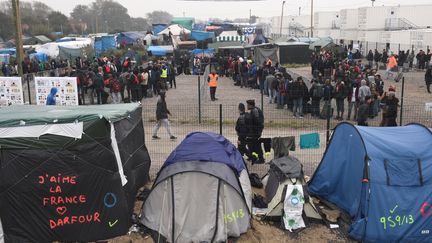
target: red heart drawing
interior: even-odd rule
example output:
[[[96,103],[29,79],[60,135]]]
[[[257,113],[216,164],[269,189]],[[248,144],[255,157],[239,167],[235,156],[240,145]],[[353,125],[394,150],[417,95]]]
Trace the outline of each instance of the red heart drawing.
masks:
[[[57,209],[56,210],[59,215],[63,215],[67,212],[67,208],[63,206],[61,207],[57,207]]]

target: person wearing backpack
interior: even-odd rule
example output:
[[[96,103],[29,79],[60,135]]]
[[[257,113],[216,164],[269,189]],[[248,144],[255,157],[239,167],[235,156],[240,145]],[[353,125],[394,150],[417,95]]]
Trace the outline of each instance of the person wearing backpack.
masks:
[[[317,117],[317,119],[320,115],[320,102],[324,94],[324,89],[323,85],[318,82],[318,80],[314,79],[309,93],[310,93],[312,97],[311,110],[311,116],[313,117]]]
[[[133,73],[130,75],[129,82],[130,88],[131,90],[132,102],[140,102],[141,100],[142,95],[141,92],[141,87],[139,79],[139,73],[138,69],[134,69]]]
[[[348,93],[344,82],[340,80],[338,80],[335,87],[335,91],[334,95],[336,100],[337,111],[337,115],[336,119],[339,120],[343,120],[344,108],[344,101],[345,99],[348,95]]]
[[[264,156],[263,158],[263,153],[259,139],[261,137],[264,127],[264,116],[262,110],[255,106],[255,100],[247,100],[247,107],[250,113],[250,124],[249,133],[247,137],[247,141],[248,147],[252,155],[252,164],[256,163],[261,164],[265,163]]]
[[[122,98],[120,93],[121,91],[121,85],[120,81],[116,78],[112,78],[111,81],[111,85],[110,83],[111,88],[111,92],[112,102],[114,104],[119,104],[121,102]]]

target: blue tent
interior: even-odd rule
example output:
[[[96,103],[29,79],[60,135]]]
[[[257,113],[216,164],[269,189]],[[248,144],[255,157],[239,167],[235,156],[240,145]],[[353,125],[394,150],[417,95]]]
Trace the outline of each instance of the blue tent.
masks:
[[[135,43],[139,40],[142,39],[140,40],[144,39],[145,35],[141,33],[137,32],[121,32],[123,33],[119,33],[117,37],[117,43],[122,44],[130,45]]]
[[[167,50],[166,49],[159,46],[150,46],[147,50],[149,53],[150,51],[153,56],[165,56],[167,54]]]
[[[101,55],[102,53],[108,50],[111,50],[116,49],[116,41],[115,36],[111,35],[107,36],[104,36],[95,38],[95,44],[94,42],[95,51],[97,56]]]
[[[152,24],[152,26],[153,34],[156,35],[162,31],[167,28],[167,24]]]
[[[209,48],[207,49],[195,49],[190,52],[196,56],[201,56],[203,55],[208,57],[213,55],[215,53],[215,49],[213,48]]]
[[[350,230],[350,236],[359,241],[368,242],[431,242],[432,228],[432,132],[424,126],[417,124],[412,124],[402,127],[359,127],[346,123],[342,123],[336,127],[329,145],[319,166],[308,185],[310,193],[336,205],[350,215],[352,219],[352,224]]]
[[[7,54],[11,56],[15,56],[16,54],[16,49],[14,48],[2,48],[4,49],[0,49],[0,54]]]
[[[170,155],[163,166],[165,167],[175,163],[192,161],[213,162],[222,163],[227,165],[238,173],[238,174],[246,168],[244,162],[243,158],[234,145],[228,140],[222,136],[214,133],[195,132],[188,135],[182,142]]]
[[[198,41],[202,41],[210,39],[213,40],[215,38],[215,34],[214,32],[196,31],[192,31],[191,34],[191,39]]]
[[[43,62],[47,62],[48,60],[48,55],[45,53],[39,52],[34,53],[30,54],[30,59],[36,58],[38,61]]]

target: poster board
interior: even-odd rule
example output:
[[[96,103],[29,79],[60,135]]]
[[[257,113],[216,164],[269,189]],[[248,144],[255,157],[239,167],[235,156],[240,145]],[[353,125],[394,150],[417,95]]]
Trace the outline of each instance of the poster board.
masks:
[[[3,106],[14,105],[18,104],[20,105],[24,104],[23,95],[22,82],[20,77],[0,77],[0,107]]]
[[[58,91],[56,95],[56,105],[61,106],[71,106],[78,105],[78,91],[77,86],[76,77],[35,77],[36,101],[36,105],[46,105],[46,101],[49,94],[50,94],[51,88],[56,87]]]

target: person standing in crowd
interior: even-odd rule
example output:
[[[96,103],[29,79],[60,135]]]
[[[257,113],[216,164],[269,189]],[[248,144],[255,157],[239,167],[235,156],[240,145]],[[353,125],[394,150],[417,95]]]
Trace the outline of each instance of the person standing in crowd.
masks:
[[[388,59],[386,74],[386,78],[389,79],[390,74],[393,78],[394,77],[394,73],[397,72],[397,63],[396,56],[392,54]]]
[[[381,58],[382,66],[384,66],[384,69],[386,65],[388,60],[388,53],[386,49],[383,49],[383,54],[382,52]]]
[[[331,83],[330,79],[326,79],[324,86],[324,98],[323,96],[324,104],[323,111],[321,117],[321,118],[326,119],[328,115],[329,116],[333,116],[331,114],[331,101],[333,97],[334,89],[334,88]]]
[[[166,93],[162,90],[159,94],[159,98],[157,103],[156,114],[156,119],[157,121],[153,131],[152,139],[159,139],[161,138],[157,136],[157,133],[162,124],[163,125],[164,125],[169,135],[171,140],[175,140],[177,138],[171,133],[170,124],[168,119],[168,115],[172,116],[171,115],[171,114],[167,107],[166,100]]]
[[[121,91],[121,85],[120,81],[116,78],[115,77],[111,79],[110,86],[112,101],[114,104],[118,104],[121,103],[122,98],[120,93]]]
[[[343,81],[340,80],[336,83],[334,95],[336,100],[337,114],[336,119],[339,120],[343,120],[344,110],[344,101],[347,96],[348,96],[347,92],[346,87]]]
[[[360,126],[368,126],[367,119],[368,119],[370,103],[371,103],[371,98],[370,96],[366,96],[364,99],[364,100],[359,107],[357,117],[357,124]]]
[[[96,92],[97,100],[97,104],[102,104],[102,96],[104,85],[103,74],[103,70],[101,66],[99,66],[97,72],[97,73],[95,76],[94,85]]]
[[[250,113],[250,123],[249,134],[247,138],[247,145],[252,155],[252,164],[256,163],[261,164],[266,163],[263,156],[263,152],[259,140],[262,134],[264,127],[264,117],[263,112],[259,108],[255,106],[255,100],[247,100],[247,107]]]
[[[56,97],[57,91],[58,91],[56,87],[52,87],[50,91],[50,93],[47,97],[46,105],[56,105]]]
[[[361,103],[365,103],[365,99],[367,96],[371,97],[371,92],[369,86],[367,86],[367,81],[363,79],[362,81],[361,79],[361,88],[360,86],[358,94],[358,98],[360,102]]]
[[[176,69],[175,69],[173,64],[170,62],[168,65],[168,71],[169,69],[168,76],[170,87],[172,90],[173,86],[176,90]]]
[[[354,83],[351,92],[349,92],[348,99],[348,113],[347,120],[350,120],[351,118],[352,110],[354,115],[353,120],[356,120],[358,108],[359,101],[358,100],[358,87],[357,83]]]
[[[210,95],[211,101],[216,101],[217,99],[215,95],[216,95],[216,91],[218,84],[218,77],[219,77],[214,70],[208,75],[208,77],[207,81],[210,89]]]
[[[320,102],[324,94],[324,89],[323,85],[318,82],[318,80],[314,79],[313,80],[312,86],[309,92],[311,95],[312,100],[311,107],[311,116],[314,117],[318,118],[320,115]]]
[[[163,65],[161,71],[160,77],[161,83],[161,89],[163,90],[167,90],[168,88],[167,84],[168,78],[168,69],[166,65]]]
[[[271,70],[266,77],[266,81],[265,81],[267,85],[265,85],[268,89],[269,102],[271,105],[274,101],[275,91],[274,87],[275,87],[274,83],[278,82],[277,81],[274,75],[274,74],[273,70]]]
[[[283,78],[281,73],[278,73],[277,75],[276,73],[277,91],[277,96],[276,94],[277,100],[277,105],[276,109],[282,109],[284,108],[286,92],[285,84],[285,80]]]
[[[141,84],[142,92],[142,96],[146,98],[147,98],[148,91],[147,93],[149,81],[149,76],[148,69],[143,69],[140,75],[141,75],[141,80],[142,80],[140,84]]]
[[[430,66],[429,66],[425,74],[425,81],[428,94],[429,93],[431,93],[430,87],[432,83],[432,67]]]
[[[299,116],[299,118],[303,118],[303,99],[305,94],[304,93],[304,88],[302,84],[303,80],[302,77],[298,77],[296,81],[291,85],[290,90],[290,97],[292,98],[293,102],[293,116],[295,117]]]
[[[252,159],[251,155],[247,147],[247,136],[249,135],[250,123],[250,114],[246,112],[244,103],[240,103],[238,107],[239,113],[239,117],[237,120],[235,129],[238,137],[237,146],[238,144],[238,149],[242,156],[247,155],[247,156],[251,161]]]
[[[377,51],[379,50],[375,49],[374,57],[375,65],[375,69],[378,70],[379,68],[379,63],[381,59],[381,54]]]
[[[394,85],[390,85],[388,92],[384,93],[380,104],[382,108],[382,120],[380,124],[380,126],[389,127],[393,126],[397,126],[396,120],[397,116],[397,109],[399,102],[399,101],[395,96],[396,88]]]
[[[135,68],[130,76],[129,80],[128,85],[130,85],[132,100],[130,101],[135,102],[140,102],[142,97],[141,90],[142,89],[140,83],[140,81],[139,72],[137,68]]]
[[[373,67],[374,55],[372,51],[373,50],[369,50],[368,54],[367,55],[368,66],[371,68]]]

